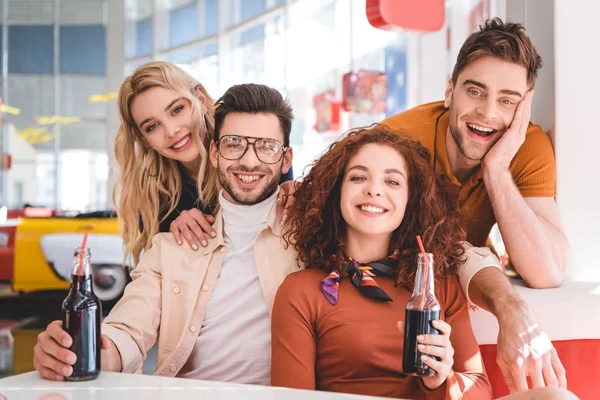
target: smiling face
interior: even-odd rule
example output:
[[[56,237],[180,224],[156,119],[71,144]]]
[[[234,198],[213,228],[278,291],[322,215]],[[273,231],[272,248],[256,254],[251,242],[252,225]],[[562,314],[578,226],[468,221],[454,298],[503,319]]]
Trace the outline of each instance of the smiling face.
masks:
[[[529,89],[527,82],[527,71],[525,67],[516,64],[491,57],[483,57],[473,62],[463,69],[457,78],[455,87],[451,82],[446,92],[445,105],[449,110],[449,130],[461,154],[469,160],[476,161],[482,160],[492,146],[496,143],[510,126],[518,104]]]
[[[292,163],[292,149],[288,149],[278,162],[271,164],[265,164],[258,159],[252,145],[249,144],[244,156],[237,160],[228,160],[220,154],[216,145],[213,140],[210,151],[212,165],[218,169],[219,180],[224,190],[224,197],[233,203],[250,205],[259,203],[272,195],[280,182],[281,175],[287,173]],[[262,139],[274,139],[284,144],[284,137],[278,117],[271,113],[248,113],[234,112],[228,114],[225,118],[219,133],[220,138],[231,135],[235,135],[249,138],[250,142],[254,142],[253,138]]]
[[[363,146],[349,161],[345,171],[341,191],[340,206],[342,215],[347,225],[347,235],[372,236],[379,236],[383,235],[389,237],[400,225],[403,219],[408,199],[408,174],[404,158],[395,150],[389,146],[371,143]]]
[[[157,86],[148,89],[136,96],[130,105],[130,112],[143,138],[149,146],[162,156],[186,164],[193,163],[198,160],[200,153],[199,147],[194,142],[191,132],[191,113],[192,107],[190,101],[179,96],[176,92]]]

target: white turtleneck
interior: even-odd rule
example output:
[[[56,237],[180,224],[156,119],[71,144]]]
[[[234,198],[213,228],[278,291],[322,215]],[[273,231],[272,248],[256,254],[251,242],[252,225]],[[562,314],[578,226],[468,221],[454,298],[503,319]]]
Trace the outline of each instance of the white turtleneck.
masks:
[[[248,206],[235,204],[225,199],[221,191],[219,198],[222,211],[224,240],[228,247],[219,276],[212,292],[199,336],[190,357],[178,375],[180,377],[229,382],[270,385],[271,365],[271,322],[257,272],[254,253],[254,244],[259,233],[265,226],[269,215],[276,201],[279,189],[273,195],[260,203]]]

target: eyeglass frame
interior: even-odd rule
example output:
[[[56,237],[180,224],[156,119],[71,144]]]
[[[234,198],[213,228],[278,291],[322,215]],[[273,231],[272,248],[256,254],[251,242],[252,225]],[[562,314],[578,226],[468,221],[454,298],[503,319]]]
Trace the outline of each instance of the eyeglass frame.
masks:
[[[290,147],[288,146],[284,146],[279,140],[270,138],[260,138],[252,137],[237,135],[225,135],[214,141],[218,152],[220,156],[229,161],[234,161],[239,160],[243,158],[251,145],[257,158],[260,162],[269,165],[273,165],[279,163],[283,158],[285,154]],[[282,146],[280,158],[276,161],[269,163],[263,161],[258,154],[256,149],[255,144],[258,140],[273,140]],[[220,149],[220,144],[221,140],[228,137],[236,137],[244,139],[246,143],[246,147],[244,151],[240,157],[233,159],[228,158],[223,155]],[[254,141],[250,143],[249,139],[254,139]]]

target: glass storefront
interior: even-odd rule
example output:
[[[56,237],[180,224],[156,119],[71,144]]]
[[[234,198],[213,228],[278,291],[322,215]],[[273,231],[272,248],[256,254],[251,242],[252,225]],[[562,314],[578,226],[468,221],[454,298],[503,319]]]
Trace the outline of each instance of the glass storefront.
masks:
[[[126,74],[130,73],[138,66],[151,59],[166,60],[178,64],[206,86],[210,94],[216,99],[230,86],[241,83],[254,82],[267,84],[279,90],[289,99],[295,113],[292,141],[295,151],[294,169],[297,177],[311,161],[345,130],[353,126],[366,125],[384,118],[385,112],[354,114],[339,109],[342,96],[342,77],[349,72],[364,70],[386,73],[386,57],[390,58],[390,48],[402,52],[403,34],[378,30],[369,25],[365,12],[365,0],[299,0],[293,1],[271,0],[127,0],[126,5]],[[332,110],[327,107],[333,107],[336,124],[317,124],[317,108],[327,114]],[[324,93],[328,95],[327,104],[318,101]],[[406,107],[406,100],[395,111]],[[407,68],[396,62],[396,68]],[[394,89],[404,90],[396,84]]]
[[[458,42],[467,32],[458,31],[459,22],[480,11],[475,0],[467,7],[451,6],[446,27],[439,33],[424,36],[402,32],[376,29],[366,19],[365,0],[9,0],[7,9],[0,8],[0,49],[7,59],[1,95],[6,109],[2,114],[3,152],[12,155],[12,169],[1,173],[2,196],[0,202],[11,208],[35,205],[61,210],[86,211],[112,207],[112,145],[117,125],[115,93],[122,78],[150,60],[166,60],[176,63],[205,85],[211,96],[216,99],[231,85],[247,82],[265,83],[281,91],[289,100],[296,114],[291,139],[295,150],[294,169],[297,178],[308,164],[349,128],[368,125],[419,103],[441,98],[449,67]],[[122,19],[123,42],[107,39],[107,22]],[[365,97],[351,107],[342,103],[345,88]],[[440,53],[434,64],[422,62],[425,58]],[[428,46],[434,41],[437,47],[428,54]],[[432,69],[436,75],[436,83],[431,78]],[[445,48],[447,36],[451,47]]]
[[[2,67],[2,152],[11,154],[12,164],[10,170],[2,172],[1,204],[13,208],[21,208],[27,205],[37,205],[55,209],[84,210],[110,207],[107,183],[108,157],[107,124],[108,102],[94,101],[92,96],[103,96],[107,93],[106,72],[106,25],[105,2],[88,0],[56,2],[52,0],[11,0],[3,3],[0,12],[2,53],[6,60],[6,71]]]

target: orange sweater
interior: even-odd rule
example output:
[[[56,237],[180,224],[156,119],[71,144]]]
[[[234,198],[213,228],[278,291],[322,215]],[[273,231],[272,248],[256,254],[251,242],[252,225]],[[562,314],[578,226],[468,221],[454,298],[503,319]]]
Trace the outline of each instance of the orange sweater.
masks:
[[[376,277],[377,283],[394,301],[385,303],[365,297],[345,278],[340,281],[339,296],[337,306],[332,306],[321,293],[319,283],[328,273],[318,269],[309,269],[289,275],[279,289],[275,299],[272,317],[272,385],[296,388],[413,399],[470,399],[483,400],[492,398],[491,388],[484,370],[479,348],[472,331],[466,300],[455,277],[450,275],[437,285],[436,294],[440,303],[442,319],[452,326],[451,342],[455,351],[453,371],[444,384],[435,390],[430,390],[424,386],[420,377],[403,374],[402,369],[403,338],[396,326],[398,320],[404,320],[406,305],[411,295],[405,288],[395,285],[390,277]]]

